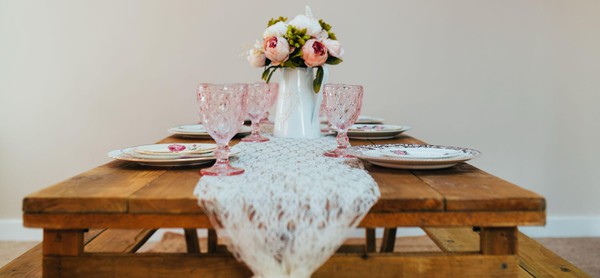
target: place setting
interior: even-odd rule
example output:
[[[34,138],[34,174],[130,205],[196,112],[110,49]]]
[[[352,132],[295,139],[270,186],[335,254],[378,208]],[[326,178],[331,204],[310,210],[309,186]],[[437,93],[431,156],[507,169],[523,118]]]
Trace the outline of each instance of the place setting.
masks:
[[[216,150],[216,144],[196,143],[172,143],[168,144],[150,144],[109,151],[108,156],[114,159],[124,161],[135,162],[142,165],[164,167],[201,165],[214,162],[216,158],[214,151]],[[235,149],[228,155],[235,156],[240,152]]]
[[[473,149],[467,148],[448,146],[421,144],[384,144],[382,145],[371,145],[357,146],[350,148],[348,152],[358,158],[379,166],[398,169],[417,169],[421,170],[432,169],[439,169],[451,167],[459,163],[467,161],[477,157],[482,153]]]

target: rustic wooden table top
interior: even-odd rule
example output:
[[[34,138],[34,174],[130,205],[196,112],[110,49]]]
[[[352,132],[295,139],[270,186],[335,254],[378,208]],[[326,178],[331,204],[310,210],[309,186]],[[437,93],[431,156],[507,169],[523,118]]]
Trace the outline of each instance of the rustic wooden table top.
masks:
[[[168,227],[207,228],[210,224],[192,193],[200,177],[199,166],[155,168],[122,161],[113,161],[27,196],[23,202],[24,226],[55,229],[100,228],[164,228]],[[362,222],[362,227],[447,226],[502,226],[543,225],[545,221],[545,199],[541,196],[483,171],[465,163],[447,169],[435,170],[403,170],[382,168],[365,162],[365,167],[378,183],[382,196]],[[408,135],[388,140],[351,140],[352,145],[398,143],[424,143]],[[206,142],[206,140],[167,137],[160,143],[183,142]]]

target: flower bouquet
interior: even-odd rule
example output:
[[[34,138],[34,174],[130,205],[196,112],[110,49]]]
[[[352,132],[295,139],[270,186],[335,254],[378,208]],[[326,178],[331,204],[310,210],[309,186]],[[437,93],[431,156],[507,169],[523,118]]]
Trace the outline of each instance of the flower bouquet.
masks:
[[[253,48],[248,51],[248,60],[253,67],[265,67],[261,78],[268,83],[273,73],[279,68],[287,67],[292,68],[305,68],[310,67],[318,69],[313,84],[313,89],[315,93],[319,92],[323,78],[323,64],[335,65],[341,63],[344,51],[335,35],[331,30],[331,26],[324,21],[313,18],[309,6],[305,15],[299,15],[289,22],[287,17],[272,18],[263,34],[263,38],[262,42],[257,40]]]

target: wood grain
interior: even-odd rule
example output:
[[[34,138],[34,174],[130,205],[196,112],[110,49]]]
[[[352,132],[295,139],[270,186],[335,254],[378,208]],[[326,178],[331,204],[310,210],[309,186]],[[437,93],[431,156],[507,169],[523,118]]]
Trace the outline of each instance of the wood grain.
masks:
[[[489,276],[516,277],[518,272],[518,266],[515,256],[499,256],[465,255],[449,257],[434,253],[414,254],[403,255],[371,253],[366,255],[358,254],[336,254],[314,273],[313,277],[427,277],[476,277]],[[213,254],[209,255],[203,254],[197,255],[175,254],[162,256],[154,254],[136,254],[127,256],[115,254],[78,257],[48,257],[44,260],[63,267],[47,274],[51,277],[71,277],[75,276],[92,277],[248,277],[252,275],[248,269],[230,256]]]
[[[75,256],[79,255],[83,253],[84,237],[83,238],[84,230],[54,230],[44,229],[43,234],[43,252],[44,256],[56,255],[69,256]]]
[[[26,197],[23,202],[23,210],[27,212],[73,212],[77,213],[86,212],[127,212],[128,207],[127,198],[134,193],[165,172],[166,170],[139,166],[133,163],[114,161],[84,173],[32,194]]]
[[[449,227],[482,226],[499,227],[515,225],[524,226],[543,225],[545,221],[545,212],[523,211],[491,212],[485,211],[483,212],[411,212],[389,213],[371,213],[365,216],[359,226],[369,228],[422,227]],[[23,215],[25,227],[38,228],[63,229],[70,228],[122,228],[126,229],[147,228],[213,228],[205,214],[72,214],[31,214],[27,213]]]
[[[481,253],[485,255],[511,255],[517,253],[518,245],[518,231],[516,227],[483,227],[480,232],[480,245]]]
[[[519,277],[590,277],[590,276],[569,262],[559,256],[536,241],[528,237],[522,233],[518,234],[518,242],[519,246],[517,255],[521,269],[519,273]],[[480,240],[479,234],[468,228],[425,228],[424,230],[431,239],[445,252],[470,252],[479,250]]]
[[[43,244],[40,243],[2,267],[0,270],[0,277],[13,278],[33,278],[42,277]],[[95,238],[105,230],[103,229],[96,229],[84,233],[84,243],[86,244]]]
[[[592,277],[574,265],[559,256],[539,243],[523,234],[519,233],[519,260],[520,266],[535,277]]]
[[[152,235],[157,230],[153,229],[107,229],[84,247],[84,252],[95,253],[132,253],[138,250]]]

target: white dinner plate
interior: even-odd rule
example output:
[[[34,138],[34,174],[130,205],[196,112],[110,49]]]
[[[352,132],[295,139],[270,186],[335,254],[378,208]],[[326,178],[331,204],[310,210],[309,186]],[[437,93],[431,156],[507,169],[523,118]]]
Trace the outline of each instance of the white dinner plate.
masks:
[[[108,156],[114,159],[125,161],[135,162],[139,164],[153,166],[185,166],[206,164],[214,162],[216,158],[212,153],[196,155],[184,155],[176,158],[168,157],[160,157],[149,155],[139,154],[133,150],[137,147],[124,148],[126,149],[115,150],[108,152]],[[231,149],[230,156],[235,156],[239,154],[239,149],[234,146]]]
[[[209,134],[202,124],[193,124],[191,125],[183,125],[174,127],[169,129],[168,132],[172,133],[179,137],[188,138],[211,139]],[[245,136],[251,133],[252,129],[247,126],[242,126],[236,135],[237,136]]]
[[[216,149],[216,144],[194,143],[171,143],[169,144],[155,144],[138,146],[133,149],[133,153],[141,154],[146,155],[168,157],[178,157],[184,155],[196,155],[210,153]]]
[[[405,126],[392,125],[376,124],[354,124],[348,131],[348,137],[352,139],[387,139],[392,138],[396,136],[401,133],[411,129],[411,127]]]
[[[386,144],[384,145],[370,145],[358,146],[350,148],[349,152],[361,159],[380,166],[384,167],[400,169],[438,169],[451,167],[461,162],[467,161],[480,155],[479,151],[467,148],[456,147],[435,145],[407,144]]]
[[[382,124],[384,121],[384,119],[375,117],[366,116],[360,115],[356,121],[355,124]]]

